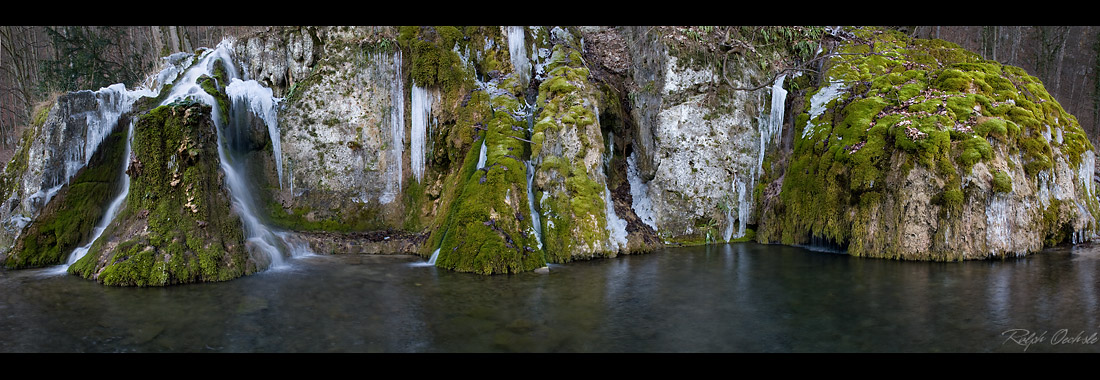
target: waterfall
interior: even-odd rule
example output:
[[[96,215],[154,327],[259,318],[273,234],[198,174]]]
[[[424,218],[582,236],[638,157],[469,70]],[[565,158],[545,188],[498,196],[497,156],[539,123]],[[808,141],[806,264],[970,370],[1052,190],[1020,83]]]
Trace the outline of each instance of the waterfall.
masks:
[[[441,248],[437,248],[433,253],[430,258],[428,262],[428,265],[433,266],[435,265],[437,259],[440,252]]]
[[[419,87],[414,84],[411,90],[411,121],[410,144],[411,166],[412,171],[417,181],[421,180],[423,173],[425,161],[425,146],[426,134],[433,101],[431,94],[424,88]]]
[[[482,144],[480,150],[479,159],[477,164],[476,169],[480,169],[484,167],[486,162],[487,156],[487,147],[485,142],[486,138],[484,136],[482,139]]]
[[[533,228],[533,234],[536,238],[537,246],[541,251],[542,248],[542,241],[541,218],[535,206],[533,183],[535,173],[535,169],[530,160],[526,160],[527,177],[527,195],[531,220]]]
[[[389,118],[391,133],[391,159],[390,168],[387,172],[386,190],[379,200],[383,205],[392,202],[401,191],[402,187],[403,170],[402,165],[405,133],[404,102],[403,75],[401,70],[402,62],[402,56],[400,50],[396,50],[393,54],[394,67],[395,71],[394,77],[391,81],[390,107]]]
[[[261,118],[266,125],[272,146],[280,188],[282,188],[283,180],[283,171],[280,133],[276,116],[276,107],[281,99],[274,97],[271,89],[264,87],[254,80],[243,81],[233,77],[225,90],[234,108],[242,108]],[[237,128],[239,132],[245,128]]]
[[[738,194],[737,217],[734,219],[732,204],[727,209],[727,225],[724,234],[724,240],[728,241],[734,238],[739,238],[744,236],[746,227],[746,223],[751,207],[751,198],[746,197],[746,183],[736,176],[731,184],[731,188]],[[733,226],[737,222],[737,231],[735,234]]]
[[[242,166],[231,159],[226,140],[227,128],[248,128],[240,125],[224,125],[220,109],[214,97],[205,92],[197,83],[199,77],[205,75],[213,77],[215,65],[219,62],[223,65],[231,83],[239,77],[238,70],[231,58],[232,40],[224,40],[216,49],[205,51],[197,64],[186,70],[183,77],[174,85],[170,94],[160,105],[166,105],[179,100],[190,98],[200,101],[212,107],[212,117],[218,133],[218,151],[221,168],[225,174],[225,181],[231,196],[233,206],[241,218],[244,227],[247,243],[266,254],[271,260],[270,268],[279,268],[284,266],[283,255],[279,248],[285,249],[292,258],[311,253],[308,246],[291,241],[292,236],[285,232],[272,230],[260,219]],[[263,103],[266,99],[245,99],[254,96],[270,99],[270,93],[258,93],[261,91],[241,91],[236,94],[249,104],[256,102]],[[251,112],[253,108],[241,110],[230,104],[230,112]],[[272,134],[272,139],[277,138],[278,134]]]

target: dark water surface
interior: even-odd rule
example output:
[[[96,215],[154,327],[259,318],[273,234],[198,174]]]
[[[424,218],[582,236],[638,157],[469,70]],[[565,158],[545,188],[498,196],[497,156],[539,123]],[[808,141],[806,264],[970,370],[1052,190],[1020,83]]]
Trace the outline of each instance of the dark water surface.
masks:
[[[908,262],[858,258],[791,247],[742,244],[667,249],[648,254],[551,266],[551,274],[483,276],[450,272],[416,265],[425,261],[419,257],[354,255],[314,256],[291,260],[291,268],[220,283],[154,288],[112,288],[67,275],[47,275],[48,270],[0,271],[0,352],[1100,352],[1100,247],[1061,248],[1018,259],[956,263]]]

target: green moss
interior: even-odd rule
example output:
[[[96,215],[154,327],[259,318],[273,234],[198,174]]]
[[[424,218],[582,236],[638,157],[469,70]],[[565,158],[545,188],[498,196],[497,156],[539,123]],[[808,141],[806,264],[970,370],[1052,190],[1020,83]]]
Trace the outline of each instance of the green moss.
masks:
[[[1011,178],[1006,172],[998,170],[993,173],[993,191],[996,192],[1006,193],[1011,192],[1013,187]]]
[[[538,246],[529,215],[527,199],[526,166],[521,157],[527,156],[528,144],[517,138],[526,139],[525,121],[514,119],[511,115],[520,111],[520,104],[508,94],[501,94],[491,100],[496,111],[486,124],[487,131],[483,137],[486,148],[486,160],[484,168],[476,168],[480,153],[477,141],[467,150],[461,169],[447,181],[453,181],[455,189],[451,199],[444,199],[447,209],[442,215],[443,223],[430,235],[427,250],[441,249],[435,266],[462,272],[472,272],[482,274],[513,273],[529,271],[545,265],[546,261]]]
[[[423,88],[434,87],[442,89],[444,93],[451,95],[470,80],[457,53],[451,49],[455,43],[463,38],[461,31],[453,27],[435,28],[436,33],[425,33],[420,27],[402,27],[398,42],[406,50],[411,62],[410,73],[412,81],[415,85]]]
[[[846,81],[847,91],[825,108],[811,136],[796,135],[778,200],[771,210],[764,210],[757,234],[757,241],[800,245],[812,241],[828,241],[843,247],[849,245],[849,253],[858,256],[899,257],[891,236],[864,233],[879,229],[884,194],[898,191],[895,181],[904,180],[917,165],[929,169],[934,181],[947,184],[933,198],[933,203],[941,208],[940,218],[957,218],[968,196],[959,179],[978,162],[994,160],[1002,149],[1009,154],[1021,154],[1025,171],[1029,176],[1051,168],[1058,151],[1076,164],[1083,153],[1092,147],[1078,125],[1045,90],[1039,81],[1020,69],[984,59],[953,44],[935,40],[911,39],[904,35],[872,28],[853,28],[856,42],[838,45],[839,55],[831,59],[823,76],[832,81]],[[1045,126],[1063,127],[1063,143],[1053,147],[1040,133]],[[993,186],[996,192],[1012,192],[1012,180],[1005,171],[996,171]],[[917,255],[934,260],[958,260],[962,256],[945,252],[922,252]],[[810,118],[806,111],[794,117],[795,130],[803,130]],[[808,107],[814,91],[808,91],[803,102]],[[1016,164],[1008,159],[1009,169]]]

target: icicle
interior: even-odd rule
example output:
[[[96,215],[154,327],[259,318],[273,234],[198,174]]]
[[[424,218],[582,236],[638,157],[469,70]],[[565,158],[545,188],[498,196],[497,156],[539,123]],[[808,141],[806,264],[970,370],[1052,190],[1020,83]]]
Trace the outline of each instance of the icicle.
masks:
[[[1082,184],[1086,192],[1086,197],[1092,197],[1093,193],[1092,182],[1093,184],[1093,174],[1095,171],[1095,153],[1091,150],[1087,150],[1082,155],[1081,161],[1078,170],[1078,177]]]
[[[986,243],[989,250],[990,254],[995,254],[999,251],[1008,251],[1011,245],[1011,230],[1009,222],[1009,214],[1007,197],[1003,195],[993,195],[990,200],[986,210]]]
[[[411,164],[413,173],[418,183],[421,179],[423,174],[425,159],[425,143],[428,120],[431,113],[432,103],[432,98],[426,89],[413,85],[411,91],[411,122],[410,145]]]
[[[626,248],[627,240],[626,221],[618,217],[614,210],[614,206],[609,189],[608,189],[605,183],[605,198],[607,223],[606,227],[609,234],[609,245],[612,250],[616,251],[620,249]]]
[[[526,52],[524,31],[524,27],[520,26],[507,26],[507,37],[511,62],[515,70],[515,73],[520,80],[520,83],[526,86],[530,79],[530,64]]]
[[[391,134],[391,147],[390,168],[387,173],[386,189],[379,199],[380,203],[387,204],[391,202],[401,193],[403,174],[403,153],[405,133],[404,100],[402,65],[402,56],[400,50],[396,50],[393,55],[395,74],[391,81],[391,103],[389,119]]]
[[[152,96],[152,92],[144,89],[128,91],[122,83],[102,88],[94,93],[97,101],[97,110],[89,111],[84,114],[87,129],[85,131],[84,141],[81,145],[81,149],[71,150],[65,162],[65,183],[72,179],[78,171],[87,165],[98,147],[115,128],[121,115],[129,111],[133,103],[138,99],[144,96]]]
[[[763,170],[762,166],[767,144],[777,136],[781,136],[783,119],[785,110],[785,100],[788,92],[783,87],[786,74],[777,77],[772,87],[772,95],[769,116],[766,122],[760,124],[760,149],[757,167]]]
[[[628,180],[630,184],[632,199],[632,207],[635,213],[644,223],[652,228],[656,231],[655,219],[652,210],[652,205],[648,193],[648,184],[644,183],[641,178],[636,163],[636,152],[632,152],[627,159],[627,170]]]

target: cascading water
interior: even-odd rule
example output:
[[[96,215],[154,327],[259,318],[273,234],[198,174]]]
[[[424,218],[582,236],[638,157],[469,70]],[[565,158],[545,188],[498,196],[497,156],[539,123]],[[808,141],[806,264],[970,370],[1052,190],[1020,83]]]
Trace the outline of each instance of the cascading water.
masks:
[[[614,251],[627,248],[627,240],[626,221],[618,217],[614,209],[614,205],[609,188],[605,181],[605,185],[606,225],[609,235],[609,247]],[[610,162],[614,153],[614,137],[613,133],[609,133],[608,140],[607,154],[604,158],[605,172],[609,171]],[[594,113],[599,116],[599,110],[595,107]]]
[[[430,258],[427,264],[431,266],[434,266],[440,252],[441,248],[437,248],[433,253]]]
[[[480,169],[484,167],[486,162],[487,156],[487,148],[486,143],[484,137],[480,148],[479,159],[477,164],[476,169]]]
[[[238,70],[230,56],[232,41],[226,40],[219,44],[217,48],[204,52],[198,63],[186,70],[183,77],[176,82],[170,94],[160,105],[166,105],[176,101],[189,98],[200,101],[212,107],[212,117],[218,132],[218,151],[221,168],[225,174],[225,181],[231,195],[233,205],[240,216],[243,223],[247,242],[270,259],[270,268],[281,268],[285,266],[281,249],[292,257],[302,256],[311,253],[307,245],[295,240],[293,235],[282,231],[273,230],[263,222],[255,211],[256,209],[242,165],[236,161],[228,150],[225,136],[230,128],[248,128],[240,125],[224,125],[220,108],[213,96],[205,92],[197,83],[199,78],[204,75],[212,77],[216,64],[222,64],[231,85],[234,80],[241,80]],[[245,90],[252,87],[241,87],[234,91],[239,101],[248,104],[261,104],[275,103],[275,99],[251,99],[251,97],[270,97],[270,92]],[[230,112],[252,112],[255,108],[240,109],[239,105],[230,104]],[[239,86],[252,86],[242,81]],[[278,133],[272,133],[271,138],[277,138]]]
[[[724,239],[728,241],[734,238],[739,238],[743,237],[745,233],[746,223],[750,208],[746,201],[746,183],[735,176],[731,185],[738,196],[738,207],[736,221],[733,215],[732,207],[727,208],[727,225],[724,234]],[[737,225],[737,231],[735,235],[734,231],[735,221]]]

